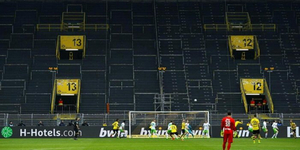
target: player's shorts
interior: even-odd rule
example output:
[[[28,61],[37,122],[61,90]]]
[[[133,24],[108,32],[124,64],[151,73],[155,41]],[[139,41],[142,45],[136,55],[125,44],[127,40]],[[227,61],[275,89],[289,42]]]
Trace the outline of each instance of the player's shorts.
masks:
[[[264,132],[268,132],[268,129],[266,128],[262,128]]]
[[[155,129],[151,129],[150,133],[151,131],[151,134],[156,133],[156,130]]]
[[[167,133],[170,134],[171,134],[171,130],[168,130]]]
[[[206,134],[208,133],[208,130],[204,130],[203,133]]]
[[[228,143],[233,143],[233,132],[224,132],[223,142],[227,142],[228,140]]]
[[[76,128],[74,128],[75,133],[78,133],[80,131]]]
[[[253,134],[260,134],[260,130],[253,130]]]
[[[294,133],[296,133],[296,129],[294,129],[290,130]]]
[[[116,132],[118,132],[118,129],[113,129],[114,134]]]
[[[124,132],[124,130],[123,129],[119,129],[120,132]]]
[[[182,134],[185,134],[185,129],[182,129]]]
[[[273,132],[276,133],[279,131],[275,128],[273,128]]]
[[[170,135],[175,135],[173,134],[178,135],[178,133],[176,132],[171,132]]]

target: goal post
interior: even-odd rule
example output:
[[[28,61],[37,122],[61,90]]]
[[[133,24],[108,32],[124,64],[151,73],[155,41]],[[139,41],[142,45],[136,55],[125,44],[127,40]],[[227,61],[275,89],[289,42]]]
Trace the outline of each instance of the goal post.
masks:
[[[167,128],[168,124],[171,120],[173,122],[177,125],[178,133],[179,135],[181,131],[181,124],[183,119],[188,120],[190,125],[192,126],[195,137],[201,137],[202,133],[202,126],[205,121],[211,122],[210,121],[210,116],[209,111],[130,111],[129,114],[129,126],[128,137],[131,138],[144,138],[149,137],[150,131],[150,125],[151,121],[156,120],[156,127],[157,133],[159,138],[164,137],[167,133]]]

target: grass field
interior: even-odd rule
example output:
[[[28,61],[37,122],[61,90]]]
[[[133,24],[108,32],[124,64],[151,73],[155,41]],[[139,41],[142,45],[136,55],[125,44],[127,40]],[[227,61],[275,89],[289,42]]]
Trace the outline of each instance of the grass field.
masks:
[[[76,140],[70,139],[49,139],[42,138],[32,139],[9,139],[0,139],[0,150],[222,150],[222,138],[202,139],[187,139],[184,141],[177,140],[155,139],[118,139],[104,138],[100,139],[92,138],[84,138]],[[231,150],[300,150],[300,139],[262,139],[261,144],[253,144],[251,138],[245,139],[234,139]]]

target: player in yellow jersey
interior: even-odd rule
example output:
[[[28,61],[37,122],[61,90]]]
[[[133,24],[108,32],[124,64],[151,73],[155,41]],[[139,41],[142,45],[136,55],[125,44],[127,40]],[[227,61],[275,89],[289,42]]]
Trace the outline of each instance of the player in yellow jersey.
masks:
[[[119,119],[115,119],[117,120],[112,124],[113,128],[113,135],[112,133],[111,137],[114,137],[117,133],[118,134],[119,125],[118,120],[119,122]],[[118,136],[119,135],[117,135],[117,136]]]
[[[182,131],[180,138],[183,139],[185,135],[185,128],[186,130],[185,120],[183,118],[181,126],[181,133]]]
[[[296,127],[297,127],[296,123],[294,123],[291,119],[290,122],[290,127],[294,138],[296,139]]]
[[[178,136],[177,129],[177,127],[175,123],[173,122],[171,126],[171,134],[170,134],[172,138],[172,140],[176,139],[174,138],[174,134]]]
[[[261,139],[260,134],[260,122],[256,117],[256,115],[253,116],[255,117],[251,119],[250,124],[252,125],[253,131],[253,143],[255,143],[255,139],[258,139],[258,143],[260,143],[260,137]]]
[[[238,131],[239,128],[239,124],[240,125],[244,123],[238,119],[235,121],[235,126]],[[238,132],[236,131],[234,131],[234,133],[233,137],[239,137],[238,134]]]

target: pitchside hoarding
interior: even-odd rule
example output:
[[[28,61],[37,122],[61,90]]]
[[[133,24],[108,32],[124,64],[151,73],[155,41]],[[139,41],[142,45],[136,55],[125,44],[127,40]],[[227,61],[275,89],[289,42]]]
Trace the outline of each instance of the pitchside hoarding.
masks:
[[[1,127],[1,134],[0,138],[69,138],[74,137],[75,133],[73,130],[73,127]],[[112,136],[113,132],[112,127],[99,127],[94,126],[90,127],[80,127],[80,133],[79,137],[84,138],[107,138]],[[139,135],[144,136],[149,135],[150,131],[148,127],[134,126],[132,128],[132,135]],[[278,138],[284,138],[291,137],[291,132],[290,127],[284,126],[280,126],[279,131]],[[214,126],[210,128],[210,136],[213,138],[220,138],[220,126]],[[243,129],[238,131],[238,135],[242,138],[247,138],[251,137],[251,133],[247,129],[247,127],[243,127]],[[165,135],[168,130],[163,130],[167,128],[163,126],[161,130],[158,130],[158,135]],[[203,135],[203,130],[198,129],[194,129],[193,132],[196,135]],[[270,137],[273,135],[273,131],[271,127],[268,127],[269,132],[268,136]],[[300,137],[299,127],[297,127],[296,132],[296,137]],[[128,135],[128,130],[125,130],[125,133],[121,133],[121,137]],[[264,135],[262,131],[261,130],[261,135]],[[178,130],[179,134],[181,132]]]

